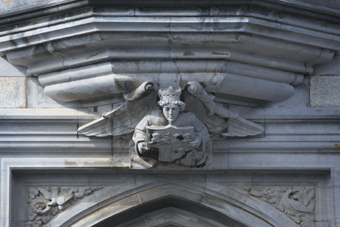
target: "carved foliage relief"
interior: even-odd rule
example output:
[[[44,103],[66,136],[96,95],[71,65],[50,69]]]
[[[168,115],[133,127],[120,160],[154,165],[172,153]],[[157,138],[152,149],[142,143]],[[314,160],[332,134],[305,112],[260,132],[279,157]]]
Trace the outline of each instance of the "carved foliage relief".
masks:
[[[255,197],[273,206],[273,209],[277,209],[282,212],[302,227],[315,227],[316,215],[315,209],[316,203],[316,191],[315,187],[305,186],[307,187],[267,186],[249,186],[243,188],[242,193],[246,193],[250,196]],[[47,225],[57,214],[66,210],[76,201],[85,197],[94,191],[104,188],[101,186],[87,186],[41,187],[27,187],[27,216],[26,227],[42,227]]]
[[[278,209],[283,212],[298,224],[303,227],[315,227],[314,222],[316,218],[315,215],[315,207],[316,203],[315,196],[316,191],[314,187],[278,187],[256,186],[251,187],[242,188],[249,192],[250,195],[258,198],[270,204]]]
[[[27,191],[28,195],[27,219],[26,226],[29,227],[41,227],[48,223],[53,217],[66,208],[72,204],[77,200],[82,198],[90,194],[94,191],[103,188],[100,186],[77,186],[73,187],[71,186],[59,187],[28,187]]]

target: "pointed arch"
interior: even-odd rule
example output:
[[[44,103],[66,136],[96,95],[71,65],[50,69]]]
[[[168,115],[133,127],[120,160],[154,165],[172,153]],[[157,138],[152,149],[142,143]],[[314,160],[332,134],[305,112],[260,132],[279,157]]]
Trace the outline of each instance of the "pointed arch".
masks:
[[[154,182],[147,184],[141,185],[137,187],[133,184],[128,186],[118,185],[106,187],[96,192],[84,199],[73,205],[50,221],[47,226],[70,226],[74,227],[83,226],[91,226],[122,225],[127,221],[138,218],[144,215],[149,215],[158,210],[165,209],[170,207],[197,215],[217,223],[229,226],[270,227],[298,227],[298,225],[283,213],[274,207],[258,199],[249,196],[229,187],[215,183],[211,183],[208,188],[185,182]]]
[[[221,227],[227,227],[231,225],[222,224],[213,220],[201,216],[197,214],[192,214],[194,213],[186,211],[173,207],[166,207],[168,208],[161,209],[144,215],[134,219],[118,225],[115,227],[141,226],[146,226],[151,227],[172,225],[179,226],[190,226],[214,227],[212,226]],[[242,227],[241,225],[238,227]]]

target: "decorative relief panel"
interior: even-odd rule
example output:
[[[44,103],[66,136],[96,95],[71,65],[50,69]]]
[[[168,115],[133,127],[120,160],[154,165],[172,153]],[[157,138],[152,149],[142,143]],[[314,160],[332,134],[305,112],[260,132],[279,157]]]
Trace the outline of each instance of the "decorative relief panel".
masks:
[[[110,135],[115,136],[121,136],[126,134],[133,133],[132,139],[135,145],[135,154],[131,156],[133,160],[146,167],[151,167],[161,163],[185,166],[190,167],[209,167],[212,159],[212,139],[218,137],[241,137],[257,135],[265,132],[263,127],[240,116],[236,113],[230,111],[223,105],[214,101],[215,97],[213,94],[207,92],[199,82],[195,81],[189,81],[181,87],[177,83],[173,82],[165,81],[157,83],[153,81],[147,81],[140,84],[135,81],[116,81],[126,101],[120,104],[110,112],[104,113],[102,117],[83,126],[78,129],[78,133],[90,136],[94,136],[101,137]]]
[[[27,220],[26,227],[39,227],[43,226],[47,223],[56,215],[61,211],[65,209],[77,200],[82,198],[90,194],[94,191],[98,190],[102,188],[101,186],[69,186],[59,187],[28,187],[27,191],[28,195]]]
[[[248,191],[251,196],[257,197],[262,200],[274,206],[278,209],[283,212],[298,224],[303,227],[315,227],[314,222],[316,220],[315,213],[315,206],[316,202],[315,197],[316,189],[313,187],[281,187],[259,186],[254,186],[252,187],[244,187],[245,190]]]
[[[251,196],[259,199],[266,203],[272,205],[273,211],[267,209],[268,214],[279,211],[283,213],[295,222],[302,227],[315,227],[316,215],[315,207],[316,205],[316,188],[307,186],[306,187],[270,186],[249,186],[241,188],[243,189],[239,196]],[[92,192],[104,188],[101,186],[77,186],[49,187],[45,186],[41,187],[38,186],[34,187],[28,187],[27,190],[28,197],[27,198],[27,218],[26,227],[41,227],[46,226],[59,212],[67,212],[68,208],[76,201],[91,194]],[[228,190],[218,192],[228,196],[231,189],[237,189],[238,192],[240,188],[226,187]],[[77,206],[81,206],[82,201],[80,200]],[[260,208],[262,202],[258,201],[258,205]],[[163,182],[168,186],[168,182]],[[214,191],[214,187],[209,189]],[[107,194],[106,191],[101,193]],[[113,190],[117,190],[116,188],[112,188]],[[111,187],[104,187],[108,189]]]

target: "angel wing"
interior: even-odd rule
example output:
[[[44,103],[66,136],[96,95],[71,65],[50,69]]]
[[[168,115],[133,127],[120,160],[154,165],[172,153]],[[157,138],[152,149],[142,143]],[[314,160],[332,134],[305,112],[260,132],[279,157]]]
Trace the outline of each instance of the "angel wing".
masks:
[[[229,137],[238,137],[253,136],[258,135],[264,132],[264,128],[262,126],[250,121],[245,119],[242,117],[239,117],[235,118],[230,118],[227,123],[227,128],[228,132],[227,133],[223,133],[222,136]]]
[[[126,113],[126,102],[118,104],[116,108],[109,112],[105,113],[102,117],[91,122],[83,126],[78,129],[78,133],[88,136],[92,136],[103,137],[111,135],[115,136],[129,133],[134,131],[134,128],[140,120],[140,119],[132,116]]]
[[[209,111],[205,106],[201,100],[192,95],[187,91],[183,91],[183,97],[185,104],[186,102],[185,110],[194,113],[197,118],[202,122],[205,124],[208,129],[209,132],[217,134],[221,134],[226,131],[227,124],[226,120],[216,115],[209,115]]]
[[[83,126],[78,129],[78,133],[88,136],[104,137],[109,135],[116,136],[127,134],[133,132],[136,126],[146,113],[152,110],[156,104],[156,96],[155,85],[151,82],[145,82],[136,89],[124,95],[126,102],[122,102],[114,105],[114,110],[104,113],[102,117],[91,122]]]
[[[221,104],[216,103],[213,101],[214,97],[212,94],[208,94],[198,82],[192,81],[189,82],[186,90],[183,96],[185,100],[187,110],[194,113],[198,119],[206,125],[209,131],[216,134],[220,134],[226,137],[241,137],[258,135],[264,132],[264,128],[262,126],[248,120],[240,116],[236,113],[231,112]]]

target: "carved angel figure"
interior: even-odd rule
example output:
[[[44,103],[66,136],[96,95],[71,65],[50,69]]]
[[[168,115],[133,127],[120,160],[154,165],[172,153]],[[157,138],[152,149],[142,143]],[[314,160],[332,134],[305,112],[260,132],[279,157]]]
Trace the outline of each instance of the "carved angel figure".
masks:
[[[191,166],[197,166],[205,164],[210,146],[208,145],[209,137],[209,132],[205,125],[196,118],[195,114],[188,112],[183,112],[185,109],[185,102],[180,101],[181,89],[170,86],[168,89],[159,89],[159,94],[160,100],[158,104],[162,109],[162,111],[155,111],[149,115],[145,116],[138,124],[135,129],[133,139],[135,143],[136,151],[140,156],[145,158],[150,157],[165,162],[173,162],[177,160],[180,164]],[[159,132],[153,133],[148,135],[148,127],[154,130],[158,129],[168,131],[164,134],[174,132],[172,136],[174,139],[168,136],[167,141],[164,141]],[[159,145],[160,149],[154,147],[148,148],[148,144],[147,140],[148,136],[151,137],[151,143],[163,142],[164,145]],[[182,146],[176,147],[175,143],[176,141],[189,144],[187,150]],[[191,134],[185,131],[186,127],[193,127],[193,133]],[[171,130],[166,130],[166,125],[173,126]],[[180,133],[180,129],[183,129],[185,133]],[[148,126],[159,126],[151,128]],[[168,141],[172,139],[172,143]],[[154,139],[156,135],[157,140]]]
[[[94,136],[101,137],[110,135],[115,136],[127,135],[127,138],[133,140],[135,144],[135,154],[142,160],[153,163],[152,166],[158,163],[170,163],[187,166],[194,166],[198,167],[207,166],[211,163],[212,151],[211,146],[212,138],[217,136],[230,137],[236,136],[241,137],[261,134],[264,130],[262,126],[247,120],[241,117],[236,113],[231,112],[221,104],[214,102],[214,95],[206,92],[199,82],[193,81],[188,82],[181,88],[176,84],[158,84],[152,81],[147,81],[141,84],[129,81],[116,81],[126,101],[121,103],[116,104],[114,109],[110,112],[104,113],[102,117],[83,126],[78,129],[78,133],[88,136]]]

